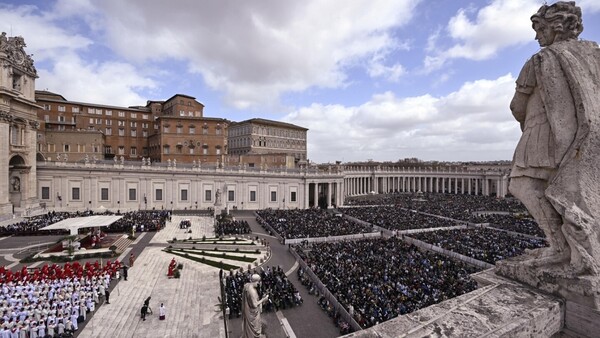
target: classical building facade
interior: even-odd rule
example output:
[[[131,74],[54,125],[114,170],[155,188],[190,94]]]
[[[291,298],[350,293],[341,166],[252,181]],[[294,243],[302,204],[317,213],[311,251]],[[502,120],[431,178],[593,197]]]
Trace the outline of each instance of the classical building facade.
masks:
[[[37,74],[31,56],[26,54],[24,49],[26,45],[22,37],[7,37],[5,33],[0,34],[0,121],[0,163],[0,215],[12,215],[13,209],[24,209],[38,204],[37,198],[36,155],[36,139],[38,124],[36,113],[39,107],[35,101],[35,81]]]
[[[260,156],[249,156],[252,155],[271,155],[271,161],[269,161],[269,157],[264,157],[264,163],[269,164],[276,159],[279,165],[283,164],[287,167],[292,167],[306,165],[307,155],[307,149],[306,145],[308,129],[293,124],[270,120],[257,118],[247,120],[230,124],[229,132],[229,154],[233,156],[239,156],[239,162],[249,164],[249,166],[257,166],[255,159],[260,159]]]

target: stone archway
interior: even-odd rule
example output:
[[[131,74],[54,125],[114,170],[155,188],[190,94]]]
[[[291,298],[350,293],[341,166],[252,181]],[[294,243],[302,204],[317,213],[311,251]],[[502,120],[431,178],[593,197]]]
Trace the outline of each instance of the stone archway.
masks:
[[[21,207],[22,195],[22,191],[24,191],[23,183],[25,183],[23,179],[24,179],[29,171],[29,168],[26,164],[24,159],[19,155],[15,155],[10,159],[9,166],[9,199],[14,207]]]

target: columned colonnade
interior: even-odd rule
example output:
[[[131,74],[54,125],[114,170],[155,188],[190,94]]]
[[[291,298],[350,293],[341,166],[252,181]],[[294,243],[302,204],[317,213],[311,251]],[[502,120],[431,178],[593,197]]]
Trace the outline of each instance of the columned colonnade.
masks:
[[[417,171],[413,170],[367,171],[344,171],[344,196],[357,196],[372,193],[378,194],[394,192],[417,192],[466,194],[505,197],[508,192],[508,177],[505,173],[498,171]]]

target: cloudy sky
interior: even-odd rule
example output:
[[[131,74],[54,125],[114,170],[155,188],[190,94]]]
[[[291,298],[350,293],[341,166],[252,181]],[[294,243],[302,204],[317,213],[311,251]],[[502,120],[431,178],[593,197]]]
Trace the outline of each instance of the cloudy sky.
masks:
[[[33,53],[39,76],[35,86],[61,94],[70,100],[123,106],[144,105],[146,101],[166,99],[177,93],[192,95],[205,105],[205,116],[226,118],[235,121],[256,117],[285,121],[309,128],[309,159],[316,162],[373,160],[392,161],[407,157],[416,157],[427,160],[509,160],[521,133],[508,108],[514,89],[515,78],[528,57],[539,50],[529,18],[544,1],[538,0],[253,0],[187,0],[20,0],[0,2],[0,30],[25,37],[28,53]],[[584,15],[583,39],[600,41],[600,0],[580,0]]]

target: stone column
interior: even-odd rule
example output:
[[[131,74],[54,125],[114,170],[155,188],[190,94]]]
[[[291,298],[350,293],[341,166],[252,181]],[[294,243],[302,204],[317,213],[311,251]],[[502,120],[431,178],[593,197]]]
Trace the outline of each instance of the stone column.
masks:
[[[313,194],[314,200],[314,206],[318,206],[319,189],[319,183],[314,183],[314,190]]]
[[[304,207],[305,209],[309,208],[309,197],[310,195],[309,191],[310,183],[305,181],[304,186]]]
[[[332,194],[333,184],[330,182],[328,182],[326,186],[327,188],[327,198],[326,202],[327,204],[327,208],[331,208],[332,204]]]

